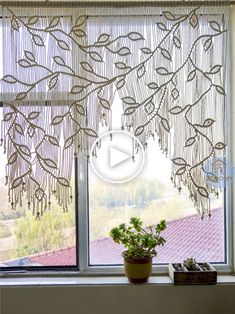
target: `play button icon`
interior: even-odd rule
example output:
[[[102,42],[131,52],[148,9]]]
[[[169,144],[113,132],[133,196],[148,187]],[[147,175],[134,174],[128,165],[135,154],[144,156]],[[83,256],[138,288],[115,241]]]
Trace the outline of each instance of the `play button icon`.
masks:
[[[93,146],[91,150],[90,159],[92,168],[94,173],[104,180],[113,183],[121,183],[126,182],[131,180],[139,174],[144,164],[144,150],[139,140],[129,132],[114,130],[103,134],[97,139]]]
[[[114,167],[127,160],[132,157],[131,156],[131,155],[125,153],[114,147],[110,147],[110,168]]]

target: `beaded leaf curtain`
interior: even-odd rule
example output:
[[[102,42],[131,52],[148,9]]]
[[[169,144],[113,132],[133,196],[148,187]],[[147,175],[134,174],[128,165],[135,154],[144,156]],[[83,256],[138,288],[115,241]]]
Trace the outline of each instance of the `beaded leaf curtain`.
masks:
[[[217,187],[208,184],[205,165],[211,158],[223,155],[226,147],[225,120],[226,35],[227,27],[226,9],[216,9],[211,13],[199,8],[176,8],[166,9],[154,8],[151,15],[129,14],[127,10],[125,15],[99,9],[91,13],[91,9],[82,8],[78,9],[10,7],[2,6],[1,30],[2,36],[3,73],[1,83],[1,101],[3,105],[3,117],[1,125],[1,142],[7,155],[6,178],[9,190],[9,199],[13,208],[21,204],[23,194],[27,197],[29,205],[39,217],[50,205],[51,194],[55,196],[62,207],[66,210],[71,199],[71,175],[73,158],[83,152],[88,156],[91,147],[98,135],[100,123],[106,123],[111,131],[111,107],[115,92],[118,92],[123,104],[123,114],[120,128],[130,130],[147,149],[148,138],[156,136],[161,149],[172,161],[172,180],[180,191],[182,183],[188,187],[190,195],[202,216],[210,212],[210,193],[217,193]],[[216,183],[216,177],[212,172],[210,175]]]

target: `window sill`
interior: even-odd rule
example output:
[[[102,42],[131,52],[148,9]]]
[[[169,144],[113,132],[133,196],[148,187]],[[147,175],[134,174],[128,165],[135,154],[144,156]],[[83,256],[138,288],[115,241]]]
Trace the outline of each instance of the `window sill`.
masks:
[[[45,277],[23,278],[0,278],[0,287],[25,286],[84,286],[97,285],[95,286],[104,285],[132,285],[128,281],[126,277],[122,276],[99,276],[95,277],[58,277],[53,278]],[[151,276],[147,284],[148,285],[173,285],[169,277],[167,276]],[[235,285],[235,275],[224,275],[222,276],[218,276],[217,280],[217,284],[222,285]]]

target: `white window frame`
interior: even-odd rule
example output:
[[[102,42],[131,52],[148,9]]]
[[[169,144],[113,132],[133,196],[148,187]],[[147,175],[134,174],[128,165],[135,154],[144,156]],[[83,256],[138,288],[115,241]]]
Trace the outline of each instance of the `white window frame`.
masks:
[[[78,192],[79,242],[79,273],[94,274],[98,275],[109,274],[124,274],[123,266],[89,266],[89,192],[88,163],[85,157],[81,156],[79,161],[78,174],[78,186],[80,189]],[[225,207],[225,235],[225,255],[227,259],[226,263],[223,264],[219,263],[212,264],[220,274],[235,272],[235,209],[233,205],[233,197],[235,194],[235,187],[230,179],[225,189],[224,200],[223,204]],[[232,98],[228,92],[227,99],[228,108],[226,113],[227,119],[228,145],[229,149],[227,152],[227,158],[235,163],[235,150],[232,149],[235,147],[235,136],[233,137],[232,127],[235,120],[235,106],[232,108],[232,101],[235,102],[235,92]],[[231,65],[230,60],[230,44],[233,44],[235,52],[235,41],[232,41],[232,36],[235,32],[235,22],[229,24],[227,52],[227,69],[229,69]],[[168,274],[168,265],[153,265],[153,274]],[[229,75],[229,70],[227,70],[226,83],[230,92],[232,86],[232,76],[235,76],[235,75]],[[233,15],[235,21],[235,6],[232,11],[230,9],[230,17]],[[235,67],[232,72],[235,73]]]
[[[89,263],[89,189],[88,164],[89,162],[85,156],[80,156],[78,163],[78,171],[77,175],[78,183],[78,216],[79,222],[78,227],[79,237],[78,235],[79,243],[79,274],[94,274],[98,275],[111,274],[113,275],[124,274],[123,266],[118,265],[116,266],[110,266],[106,265],[100,266],[90,266]],[[232,218],[232,210],[228,210],[232,208],[232,184],[229,183],[225,190],[224,200],[225,212],[225,240],[225,255],[227,258],[227,262],[223,264],[222,263],[218,263],[212,264],[220,274],[226,273],[231,273],[233,269],[233,260],[232,247],[233,241]],[[153,274],[168,274],[168,265],[153,265]],[[232,152],[230,150],[229,154]]]
[[[123,266],[89,266],[89,212],[89,204],[88,163],[85,156],[81,155],[78,160],[77,175],[77,180],[78,190],[76,191],[78,204],[77,203],[78,215],[78,247],[79,259],[78,270],[70,271],[51,271],[37,270],[28,272],[24,271],[20,272],[16,270],[16,273],[24,276],[28,274],[32,276],[39,276],[43,274],[56,276],[71,275],[88,276],[92,275],[96,276],[111,275],[124,275]],[[235,186],[232,182],[227,185],[224,204],[226,207],[226,235],[225,233],[226,248],[227,264],[214,264],[219,274],[235,272],[235,209],[233,203],[233,197],[235,194]],[[228,137],[228,142],[230,149],[228,152],[228,157],[235,165],[235,150],[232,148],[235,147],[235,135],[233,138],[232,134],[235,134],[235,127],[232,122],[235,124],[235,106],[231,106],[235,101],[235,92],[231,95],[227,95],[227,103],[229,104],[227,114],[228,120],[227,128],[230,133]],[[230,49],[232,47],[232,57],[235,61],[235,41],[232,37],[235,33],[235,6],[230,8],[230,15],[231,19],[229,31],[229,37],[227,51],[227,60],[231,60]],[[227,74],[227,78],[228,90],[235,90],[235,79],[233,80],[235,76],[235,62],[234,63],[232,75]],[[153,274],[168,274],[168,265],[153,265]],[[227,68],[229,69],[233,65],[228,63]],[[10,270],[3,271],[9,274]]]

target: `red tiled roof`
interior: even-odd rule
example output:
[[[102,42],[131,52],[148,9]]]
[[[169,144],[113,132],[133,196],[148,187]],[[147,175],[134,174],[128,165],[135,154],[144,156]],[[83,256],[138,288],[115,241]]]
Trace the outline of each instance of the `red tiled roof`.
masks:
[[[222,208],[220,208],[212,211],[212,217],[201,220],[198,215],[194,215],[167,223],[167,228],[163,234],[167,242],[163,247],[158,248],[158,254],[154,261],[156,263],[179,262],[189,257],[194,257],[199,261],[220,262],[224,262],[224,229],[223,212]],[[108,264],[122,264],[123,260],[121,254],[123,250],[123,247],[113,242],[112,238],[103,238],[103,239],[92,241],[90,247],[90,257],[91,265]],[[75,247],[57,250],[28,257],[33,264],[60,266],[63,265],[76,265],[76,254]]]
[[[31,263],[35,265],[52,266],[69,266],[76,265],[76,248],[74,247],[69,247],[67,248],[60,249],[56,250],[53,250],[43,253],[36,254],[28,257],[29,258]]]

